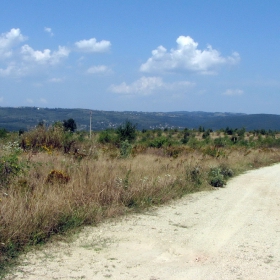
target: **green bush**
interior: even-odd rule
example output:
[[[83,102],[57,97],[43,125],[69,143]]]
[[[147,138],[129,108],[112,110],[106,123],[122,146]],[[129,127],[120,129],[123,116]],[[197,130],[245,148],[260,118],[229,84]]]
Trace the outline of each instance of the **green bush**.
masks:
[[[234,171],[230,168],[225,165],[221,165],[220,167],[220,171],[221,173],[225,178],[226,179],[230,178],[234,176]]]
[[[6,129],[2,128],[0,130],[0,138],[6,138],[7,137],[8,131]]]
[[[70,118],[71,119],[65,120],[63,122],[63,126],[65,131],[67,131],[74,132],[77,128],[77,127],[76,123],[74,119]]]
[[[127,141],[131,142],[136,139],[136,129],[137,125],[135,124],[133,124],[129,121],[125,121],[125,123],[119,126],[116,130],[116,132],[118,136],[120,142],[127,140]]]
[[[187,144],[188,146],[195,149],[200,148],[202,144],[201,141],[198,140],[194,137],[190,137]]]
[[[107,130],[102,131],[99,133],[98,142],[102,143],[103,144],[110,143],[114,143],[116,140],[116,138],[114,134],[114,131],[109,129],[105,129]]]
[[[149,144],[150,147],[159,148],[164,147],[162,146],[166,145],[167,142],[168,144],[168,139],[166,137],[162,136],[157,138],[156,138],[152,140]]]
[[[214,145],[217,147],[226,147],[228,144],[228,140],[227,142],[228,138],[227,137],[221,138],[223,137],[219,137],[215,139],[214,140]]]
[[[227,171],[222,169],[218,167],[214,167],[216,168],[211,168],[211,169],[208,175],[209,175],[209,184],[214,187],[222,187],[226,185],[226,179],[224,173],[225,175]]]
[[[43,126],[39,126],[33,130],[32,130],[21,135],[21,140],[20,147],[25,150],[32,150],[39,151],[43,150],[47,151],[51,153],[54,150],[62,150],[66,153],[68,153],[73,149],[76,142],[77,135],[69,131],[64,131],[64,128],[57,122],[54,126],[47,128]]]
[[[22,162],[19,161],[19,156],[20,152],[18,149],[14,149],[14,150],[7,154],[0,157],[0,187],[8,187],[11,181],[21,173],[23,173],[28,166],[26,163]]]
[[[184,128],[183,135],[183,139],[180,141],[184,144],[187,144],[188,140],[189,141],[191,134],[187,128],[185,130]]]
[[[128,155],[130,155],[132,150],[132,145],[127,141],[129,140],[126,140],[122,142],[120,148],[120,155],[122,158],[126,158],[130,156]]]

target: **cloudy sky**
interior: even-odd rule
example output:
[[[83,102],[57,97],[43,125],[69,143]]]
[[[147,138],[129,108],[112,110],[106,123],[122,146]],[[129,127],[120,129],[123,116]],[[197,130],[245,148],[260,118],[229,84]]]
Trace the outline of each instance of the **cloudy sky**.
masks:
[[[80,108],[121,111],[189,111],[267,113],[280,114],[280,1],[276,0],[263,1],[225,0],[91,0],[0,0],[0,106],[30,106],[56,108]]]

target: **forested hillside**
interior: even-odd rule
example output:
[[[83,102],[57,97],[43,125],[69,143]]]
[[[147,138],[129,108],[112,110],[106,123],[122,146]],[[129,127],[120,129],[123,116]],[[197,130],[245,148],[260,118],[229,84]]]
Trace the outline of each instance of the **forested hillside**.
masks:
[[[0,107],[0,127],[10,131],[22,130],[28,130],[35,127],[39,122],[43,122],[47,125],[50,125],[57,121],[62,121],[66,119],[73,118],[76,122],[79,130],[88,130],[89,126],[90,114],[92,114],[92,130],[98,131],[109,128],[114,128],[120,125],[125,120],[129,120],[137,124],[137,129],[171,128],[197,128],[201,126],[215,130],[226,127],[239,128],[243,127],[247,130],[262,129],[280,130],[280,115],[258,114],[254,114],[218,113],[196,112],[138,112],[128,111],[124,112],[110,111],[103,111],[84,109],[67,109],[57,108],[51,109],[47,108],[27,107],[20,107],[16,108],[8,107]]]

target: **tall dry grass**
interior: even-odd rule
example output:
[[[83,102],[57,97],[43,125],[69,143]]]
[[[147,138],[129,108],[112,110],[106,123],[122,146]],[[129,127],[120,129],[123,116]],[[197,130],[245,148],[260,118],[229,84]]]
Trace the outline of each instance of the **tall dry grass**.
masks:
[[[73,154],[65,154],[61,152],[48,153],[48,152],[29,153],[22,155],[22,160],[27,160],[29,165],[28,172],[19,176],[7,187],[1,189],[2,194],[0,204],[0,268],[26,246],[43,242],[53,235],[81,225],[95,224],[107,218],[123,214],[130,211],[164,203],[192,192],[209,189],[208,178],[209,170],[214,167],[225,166],[232,169],[237,174],[246,170],[280,161],[280,152],[276,149],[270,149],[250,150],[243,148],[220,149],[220,153],[214,157],[207,150],[183,149],[176,156],[172,156],[163,149],[141,149],[128,159],[121,159],[117,157],[117,150],[93,146],[89,157],[81,158]],[[194,170],[198,170],[198,180],[194,180],[192,176]]]

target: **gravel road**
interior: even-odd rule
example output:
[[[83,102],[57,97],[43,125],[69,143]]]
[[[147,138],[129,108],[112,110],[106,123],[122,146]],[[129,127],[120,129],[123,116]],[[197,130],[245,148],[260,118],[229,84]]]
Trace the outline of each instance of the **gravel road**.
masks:
[[[29,253],[23,257],[21,265],[10,275],[5,279],[116,279],[120,280],[133,279],[159,280],[196,279],[227,279],[280,279],[280,164],[252,171],[231,180],[225,188],[189,195],[166,206],[151,210],[145,213],[132,215],[113,222],[108,222],[96,227],[86,227],[71,244],[63,243],[49,244],[42,250]]]

